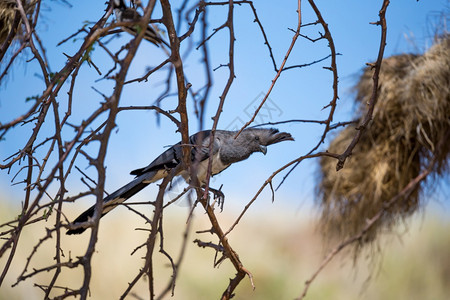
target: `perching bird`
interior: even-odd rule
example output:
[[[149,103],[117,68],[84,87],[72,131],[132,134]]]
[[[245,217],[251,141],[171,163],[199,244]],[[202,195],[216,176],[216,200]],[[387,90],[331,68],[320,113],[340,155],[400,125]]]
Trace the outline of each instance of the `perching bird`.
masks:
[[[117,21],[122,22],[139,22],[142,16],[134,9],[125,5],[124,0],[113,0],[112,4],[115,14]],[[156,33],[154,29],[149,25],[148,25],[145,32],[144,39],[158,46],[162,43],[169,47],[170,47],[168,43],[163,40],[158,33]],[[133,35],[137,35],[138,33],[137,26],[125,26],[121,28],[127,32]]]
[[[244,129],[236,139],[237,131],[216,130],[212,147],[212,175],[216,175],[227,168],[232,164],[247,159],[253,152],[261,152],[266,155],[268,145],[290,140],[294,140],[290,134],[285,132],[280,132],[276,129]],[[169,175],[172,171],[175,176],[181,175],[189,184],[190,178],[190,171],[182,168],[182,152],[181,141],[164,152],[146,167],[132,171],[130,175],[136,175],[135,179],[126,185],[104,198],[102,216],[137,193],[148,185]],[[191,147],[191,160],[193,165],[197,164],[197,176],[199,184],[204,186],[207,173],[208,161],[210,151],[209,147],[210,141],[211,131],[207,130],[196,133],[189,138],[189,144]],[[67,234],[79,234],[85,231],[87,227],[83,227],[82,223],[87,221],[94,215],[95,209],[94,205],[83,213],[73,221],[73,224],[79,228],[67,230]]]

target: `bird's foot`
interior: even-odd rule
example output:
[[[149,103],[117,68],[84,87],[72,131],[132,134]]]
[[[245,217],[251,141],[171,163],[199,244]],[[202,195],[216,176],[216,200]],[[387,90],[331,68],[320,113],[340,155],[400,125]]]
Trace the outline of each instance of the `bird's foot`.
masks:
[[[213,193],[213,198],[216,202],[216,199],[219,207],[220,207],[222,213],[223,209],[224,201],[225,197],[224,193],[221,190],[223,185],[222,184],[218,190],[213,188],[209,187],[209,191]]]

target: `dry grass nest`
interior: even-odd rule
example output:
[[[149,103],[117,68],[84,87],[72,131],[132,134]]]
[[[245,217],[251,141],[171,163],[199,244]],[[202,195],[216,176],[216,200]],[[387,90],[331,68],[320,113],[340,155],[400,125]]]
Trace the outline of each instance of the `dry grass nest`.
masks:
[[[450,35],[440,38],[424,55],[403,55],[393,56],[383,60],[379,81],[378,101],[373,114],[373,120],[363,135],[343,169],[336,173],[336,160],[326,157],[320,159],[321,177],[319,189],[321,210],[321,225],[326,237],[348,238],[361,232],[367,221],[375,215],[432,161],[435,161],[433,172],[427,179],[428,184],[448,169],[450,120]],[[372,243],[381,231],[388,231],[397,223],[403,220],[422,207],[424,203],[423,194],[424,182],[409,195],[400,199],[387,209],[379,219],[364,236],[356,248]],[[366,113],[373,86],[372,74],[373,70],[366,68],[356,86],[357,116],[361,119]],[[348,147],[356,132],[354,126],[345,128],[334,138],[329,147],[330,152],[341,153]]]
[[[15,10],[15,1],[7,0],[0,0],[0,47],[2,43],[3,44],[12,28],[13,20],[14,22]]]
[[[25,36],[25,31],[20,24],[21,23],[17,24],[17,28],[13,28],[16,14],[16,0],[0,0],[0,48],[6,40],[12,29],[16,30],[15,31],[15,39],[21,39]],[[31,18],[36,2],[35,0],[27,0],[22,3],[25,11],[28,17]]]

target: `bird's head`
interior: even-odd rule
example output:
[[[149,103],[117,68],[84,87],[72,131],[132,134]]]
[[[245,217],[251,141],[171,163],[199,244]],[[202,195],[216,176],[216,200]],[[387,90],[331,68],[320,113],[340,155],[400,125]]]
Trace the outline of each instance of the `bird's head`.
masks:
[[[278,143],[284,141],[293,141],[294,139],[289,133],[285,132],[279,132],[279,130],[274,128],[266,129],[261,129],[251,128],[249,129],[244,129],[241,133],[236,139],[239,143],[245,144],[253,152],[261,152],[266,155],[267,151],[267,146],[273,144]]]

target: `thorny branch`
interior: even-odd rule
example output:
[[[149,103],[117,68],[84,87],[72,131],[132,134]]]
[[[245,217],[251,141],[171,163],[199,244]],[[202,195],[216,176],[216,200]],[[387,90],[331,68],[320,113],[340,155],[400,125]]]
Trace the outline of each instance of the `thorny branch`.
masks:
[[[308,155],[313,153],[323,144],[328,133],[332,129],[331,124],[333,120],[337,105],[339,97],[338,86],[338,71],[336,62],[338,53],[336,51],[333,38],[329,29],[328,25],[325,21],[319,9],[313,0],[307,0],[315,13],[317,17],[317,23],[321,24],[325,34],[321,34],[320,39],[326,39],[328,42],[328,47],[330,48],[331,62],[330,67],[325,67],[323,68],[332,71],[333,79],[332,89],[333,91],[333,97],[329,104],[322,109],[330,108],[329,114],[325,124],[322,135],[316,146],[311,149],[307,154]],[[283,184],[285,180],[291,173],[299,164],[299,163],[294,164],[284,177],[278,186],[277,189]]]
[[[300,31],[302,23],[301,0],[298,0],[297,9],[298,19],[297,24],[297,28],[293,37],[290,45],[286,53],[279,69],[277,73],[272,81],[272,83],[269,88],[262,100],[260,104],[249,121],[245,123],[243,127],[238,131],[237,136],[247,127],[252,123],[268,98],[276,83],[279,78],[290,55],[300,34]]]
[[[386,42],[386,33],[387,29],[385,16],[387,8],[389,4],[389,0],[385,0],[379,14],[380,20],[374,24],[381,25],[381,36],[380,45],[377,62],[374,65],[375,71],[373,77],[374,83],[372,95],[369,105],[369,110],[359,128],[356,136],[343,154],[337,154],[326,152],[321,152],[314,154],[316,150],[324,140],[327,133],[332,129],[336,127],[336,124],[331,127],[331,123],[337,103],[338,96],[337,89],[337,71],[335,61],[336,54],[333,41],[327,25],[321,15],[317,7],[313,1],[309,0],[310,4],[313,8],[318,18],[318,22],[323,25],[325,32],[324,36],[328,39],[330,48],[332,52],[332,67],[330,68],[333,72],[334,79],[333,88],[334,94],[333,99],[328,106],[331,106],[331,111],[328,120],[325,121],[326,127],[319,143],[309,152],[304,156],[302,156],[288,163],[273,173],[264,183],[255,195],[249,202],[227,232],[226,235],[232,231],[242,218],[245,213],[254,202],[267,185],[271,186],[273,178],[279,173],[285,169],[293,165],[288,174],[284,177],[282,182],[297,165],[307,158],[326,156],[332,157],[338,159],[337,171],[342,168],[346,158],[351,155],[351,151],[356,145],[362,132],[372,117],[373,110],[377,99],[378,82],[378,78]],[[324,260],[319,268],[306,283],[303,293],[300,299],[304,298],[311,283],[332,258],[344,248],[354,242],[359,240],[381,216],[385,210],[398,200],[408,193],[428,175],[434,166],[430,167],[407,185],[404,190],[391,200],[386,207],[372,218],[358,235],[343,242],[331,252]],[[304,122],[308,120],[298,120]]]
[[[375,63],[372,67],[374,68],[372,94],[368,104],[368,110],[365,116],[357,128],[357,132],[354,138],[346,150],[340,155],[338,163],[336,167],[337,171],[338,170],[342,169],[347,158],[351,155],[352,151],[355,147],[364,131],[369,123],[372,119],[373,112],[377,101],[378,95],[378,83],[380,70],[386,44],[387,27],[386,22],[386,11],[388,6],[390,2],[389,0],[384,0],[382,7],[379,13],[379,20],[373,24],[381,26],[381,39],[377,59]]]

